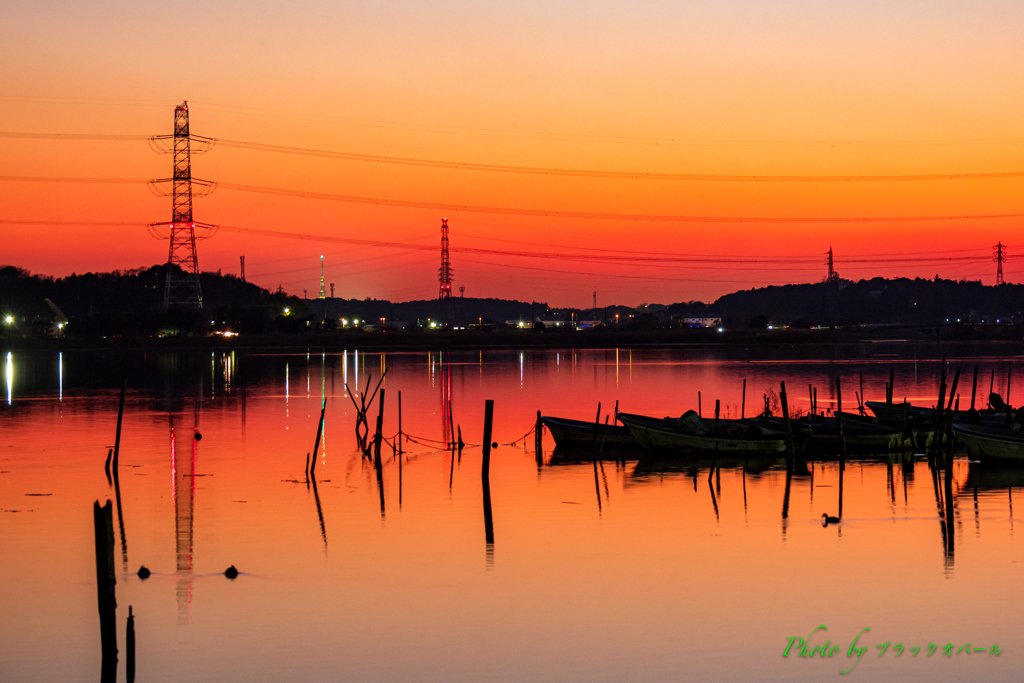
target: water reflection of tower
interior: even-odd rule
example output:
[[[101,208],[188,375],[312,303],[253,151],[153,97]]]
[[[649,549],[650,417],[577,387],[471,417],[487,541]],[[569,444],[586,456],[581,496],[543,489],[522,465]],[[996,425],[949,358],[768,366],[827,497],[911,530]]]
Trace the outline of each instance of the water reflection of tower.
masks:
[[[193,435],[190,447],[177,448],[175,431],[172,414],[171,421],[172,500],[175,510],[176,556],[176,568],[175,585],[178,602],[180,623],[191,623],[190,609],[193,583],[193,523],[197,452],[197,442]]]

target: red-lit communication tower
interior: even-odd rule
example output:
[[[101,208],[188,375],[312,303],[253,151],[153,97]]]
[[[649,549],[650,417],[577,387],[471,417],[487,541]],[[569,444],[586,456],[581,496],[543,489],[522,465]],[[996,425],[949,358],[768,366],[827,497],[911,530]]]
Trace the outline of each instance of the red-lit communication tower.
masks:
[[[443,218],[441,228],[441,265],[439,269],[439,300],[447,300],[451,298],[451,278],[452,272],[450,264],[448,228],[447,219]]]

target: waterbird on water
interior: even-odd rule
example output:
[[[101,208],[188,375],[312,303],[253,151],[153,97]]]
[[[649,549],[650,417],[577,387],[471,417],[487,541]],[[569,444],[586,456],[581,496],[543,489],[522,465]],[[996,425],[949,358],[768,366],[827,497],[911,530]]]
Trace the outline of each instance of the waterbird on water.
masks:
[[[143,565],[138,571],[139,578],[144,580],[148,578],[151,574],[149,569]]]
[[[827,513],[823,513],[822,517],[824,521],[823,522],[823,526],[827,526],[829,524],[836,524],[840,522],[840,518],[828,515]]]
[[[225,576],[230,579],[236,579],[239,573],[233,564],[224,572]]]

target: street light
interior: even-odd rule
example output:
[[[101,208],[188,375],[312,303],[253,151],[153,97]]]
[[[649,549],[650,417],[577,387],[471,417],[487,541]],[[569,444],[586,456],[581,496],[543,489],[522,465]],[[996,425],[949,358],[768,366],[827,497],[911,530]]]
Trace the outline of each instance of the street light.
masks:
[[[9,315],[6,315],[4,319],[5,324],[9,325],[13,324],[14,320],[13,316]]]

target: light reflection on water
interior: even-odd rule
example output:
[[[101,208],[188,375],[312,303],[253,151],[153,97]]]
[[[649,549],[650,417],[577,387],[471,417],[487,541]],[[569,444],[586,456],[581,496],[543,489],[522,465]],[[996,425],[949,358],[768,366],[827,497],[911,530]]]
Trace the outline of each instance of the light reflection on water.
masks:
[[[593,460],[588,453],[545,452],[538,466],[528,432],[537,412],[593,421],[597,401],[632,412],[677,415],[696,404],[697,391],[738,410],[745,378],[751,403],[780,380],[817,387],[824,406],[837,368],[848,384],[862,371],[868,400],[882,396],[892,362],[898,391],[935,401],[937,361],[843,356],[811,350],[748,361],[719,352],[675,349],[542,350],[430,351],[424,377],[422,352],[363,352],[377,380],[387,368],[384,436],[397,434],[397,390],[403,393],[404,458],[384,444],[380,467],[354,450],[352,401],[333,381],[338,362],[347,381],[348,352],[320,352],[320,393],[311,392],[312,356],[307,352],[307,397],[290,396],[289,381],[296,355],[214,352],[209,368],[202,354],[131,358],[119,482],[118,524],[131,539],[118,581],[119,625],[131,604],[138,619],[140,679],[236,681],[268,680],[814,680],[837,675],[847,658],[819,661],[780,658],[786,639],[827,623],[832,641],[846,644],[867,625],[881,642],[1001,644],[1001,658],[896,660],[869,654],[853,674],[872,680],[921,680],[970,675],[988,680],[1014,680],[1024,643],[1018,589],[1024,558],[1014,539],[1013,489],[1024,485],[1022,472],[974,468],[961,458],[954,467],[951,497],[924,460],[828,461],[790,469],[778,461],[683,461],[661,457]],[[3,585],[0,662],[11,680],[77,680],[95,675],[99,665],[90,505],[115,495],[101,471],[113,428],[123,358],[78,352],[7,356],[8,405],[0,416],[0,581]],[[461,430],[467,443],[479,444],[485,398],[495,400],[494,441],[502,444],[490,455],[491,540],[482,513],[481,450],[473,445],[456,454],[443,448]],[[301,473],[323,403],[327,413],[315,480]],[[1006,356],[979,358],[962,352],[964,373],[977,361],[983,377],[1006,373]],[[843,523],[821,527],[821,515],[842,511]],[[232,583],[221,574],[232,563],[244,573]],[[133,574],[141,563],[155,571],[145,583]],[[326,456],[326,431],[333,428],[331,458]],[[60,624],[61,647],[53,648],[54,624]]]

